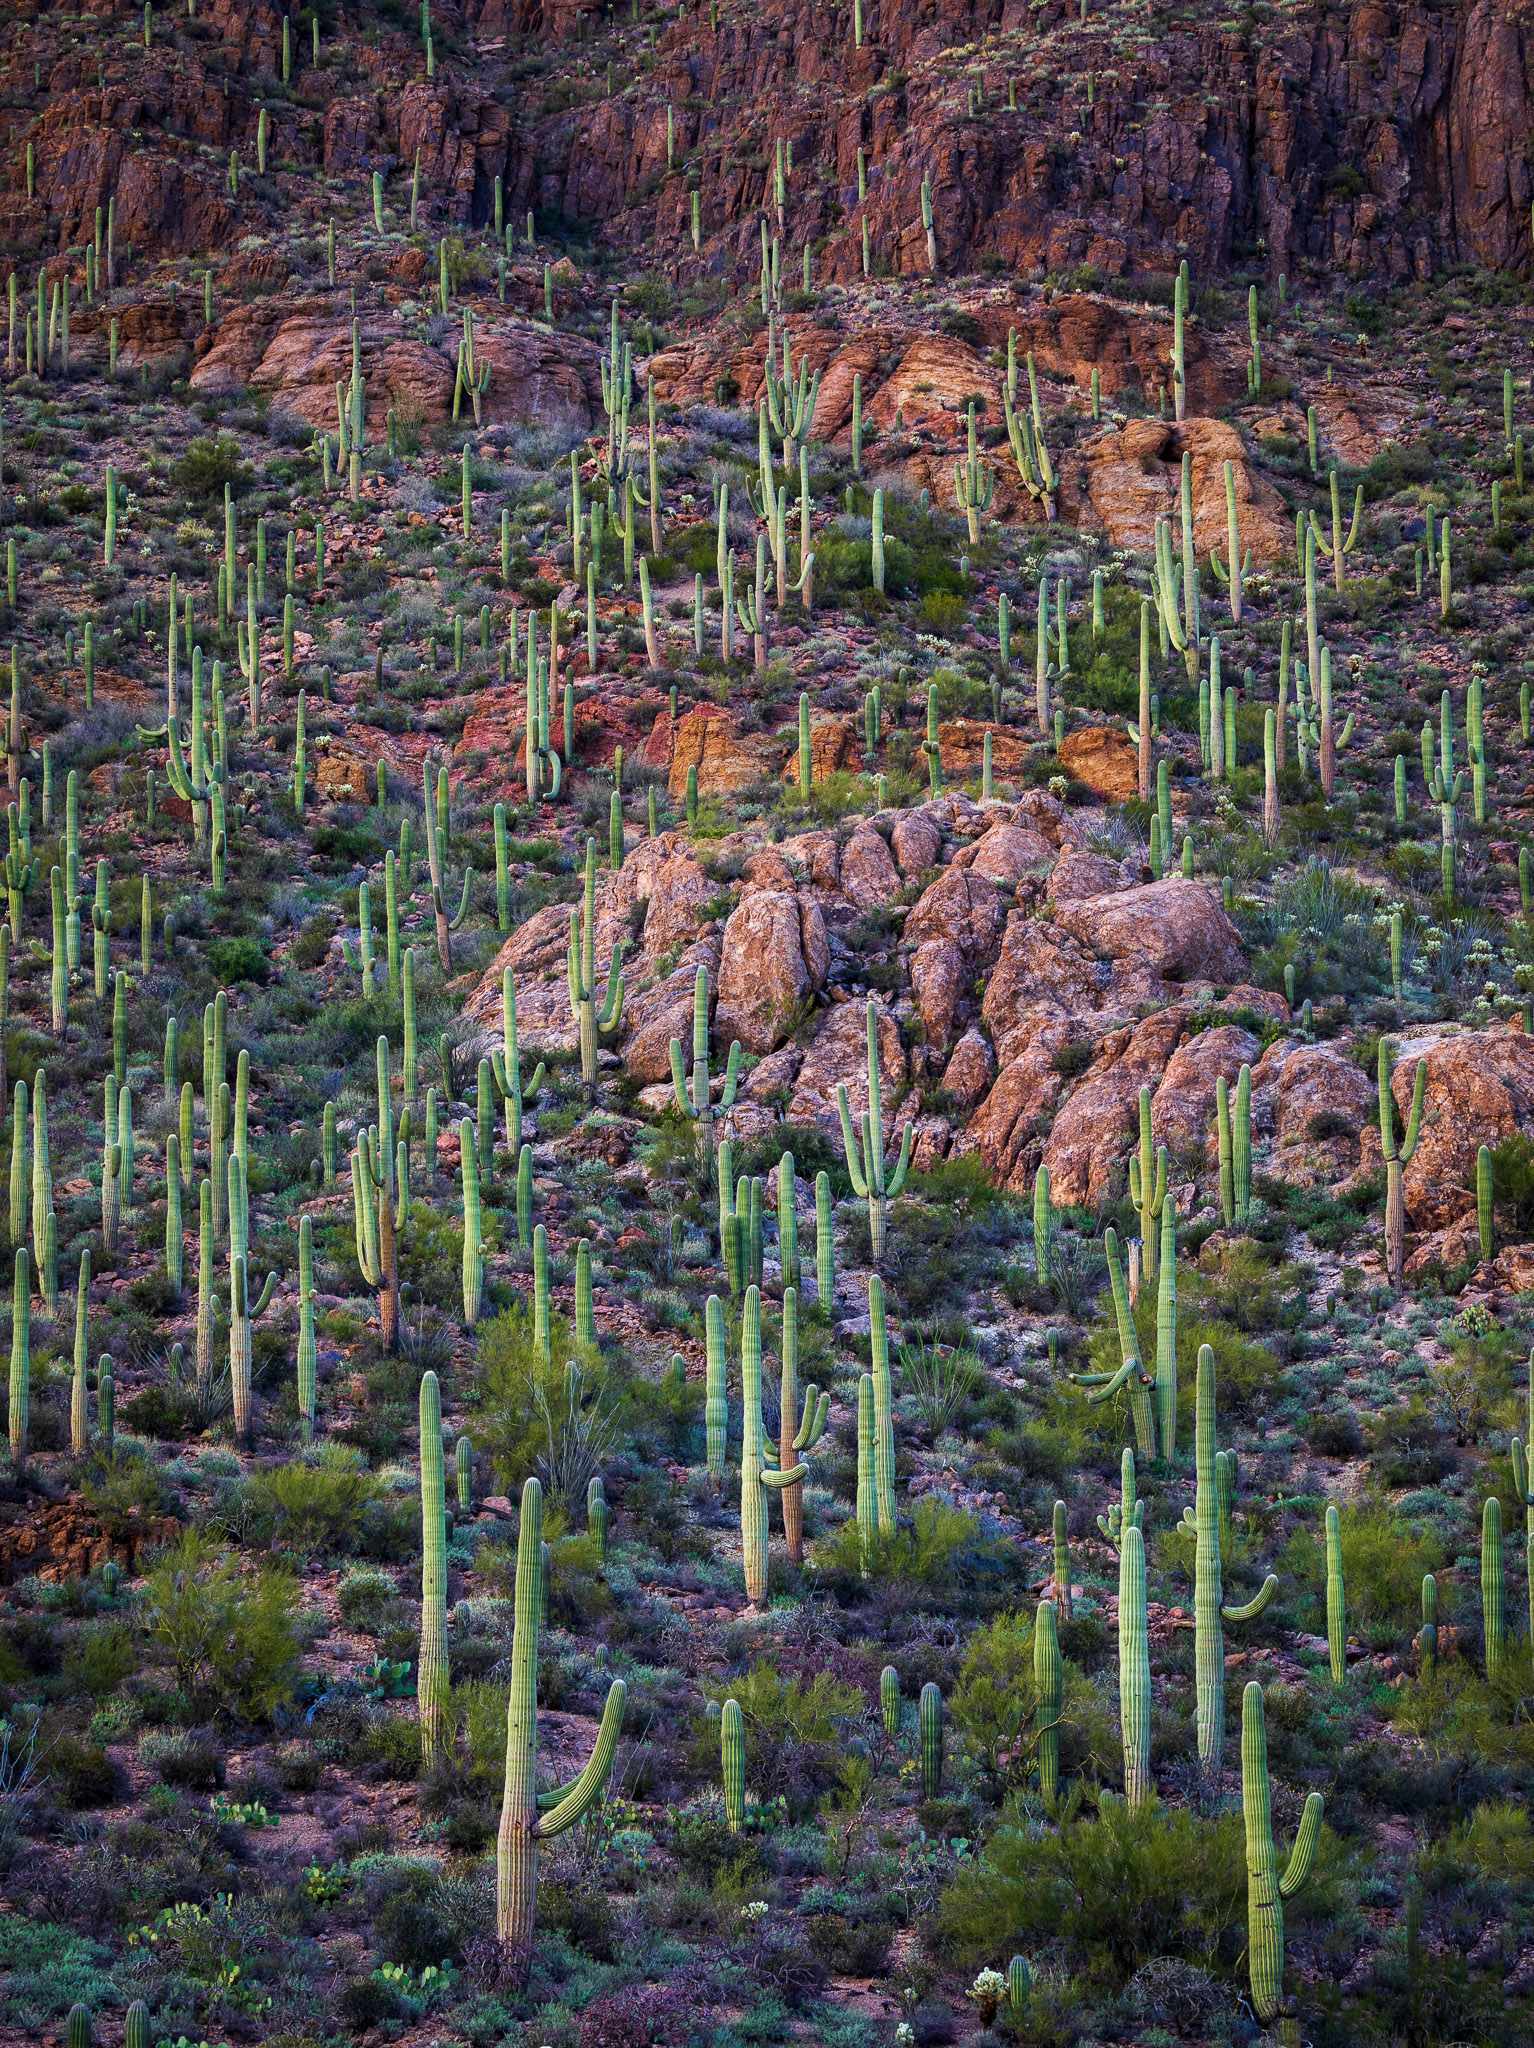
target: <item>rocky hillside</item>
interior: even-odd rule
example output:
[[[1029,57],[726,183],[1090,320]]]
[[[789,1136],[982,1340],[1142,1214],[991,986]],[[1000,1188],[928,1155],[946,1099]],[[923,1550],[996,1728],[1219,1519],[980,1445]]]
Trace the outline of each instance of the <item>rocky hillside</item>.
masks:
[[[959,10],[509,7],[12,9],[0,29],[0,520],[8,828],[0,942],[0,1310],[11,1317],[0,1520],[0,2039],[110,2048],[427,2048],[915,2048],[916,2043],[1521,2044],[1534,2023],[1529,1693],[1534,1372],[1534,737],[1529,34],[1521,6]]]

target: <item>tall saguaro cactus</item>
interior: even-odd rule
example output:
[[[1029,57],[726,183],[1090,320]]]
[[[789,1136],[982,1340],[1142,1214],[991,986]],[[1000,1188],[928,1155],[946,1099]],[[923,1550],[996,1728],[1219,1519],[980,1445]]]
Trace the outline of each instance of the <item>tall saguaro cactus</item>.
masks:
[[[1392,1064],[1388,1042],[1381,1037],[1378,1054],[1378,1091],[1382,1150],[1386,1170],[1385,1243],[1387,1270],[1392,1286],[1401,1286],[1404,1270],[1405,1219],[1403,1171],[1414,1155],[1420,1132],[1426,1076],[1426,1062],[1419,1059],[1414,1080],[1412,1104],[1404,1138],[1398,1147],[1395,1134],[1393,1094],[1390,1087]]]
[[[712,1101],[709,1065],[708,972],[701,964],[696,973],[693,1018],[693,1058],[690,1096],[684,1080],[681,1043],[675,1037],[670,1040],[670,1066],[675,1104],[681,1117],[696,1123],[699,1157],[707,1161],[715,1112]],[[719,1110],[727,1111],[733,1106],[738,1082],[742,1048],[738,1041],[731,1042]]]
[[[1270,1603],[1278,1589],[1277,1575],[1269,1575],[1255,1599],[1240,1608],[1222,1606],[1221,1517],[1217,1474],[1215,1361],[1211,1346],[1200,1345],[1197,1362],[1195,1443],[1196,1489],[1194,1509],[1184,1511],[1183,1524],[1195,1537],[1195,1656],[1197,1740],[1201,1766],[1209,1780],[1217,1778],[1222,1763],[1225,1722],[1223,1622],[1237,1623],[1257,1617]]]
[[[1136,1808],[1155,1789],[1150,1768],[1150,1676],[1147,1620],[1144,1540],[1140,1528],[1131,1522],[1121,1530],[1118,1627],[1119,1638],[1120,1704],[1125,1792],[1129,1807]]]
[[[1263,1692],[1260,1684],[1252,1680],[1244,1688],[1242,1718],[1242,1786],[1248,1884],[1248,1953],[1253,2005],[1257,2018],[1265,2024],[1277,2016],[1283,1997],[1284,1939],[1283,1900],[1303,1890],[1312,1870],[1323,1808],[1322,1795],[1313,1791],[1307,1798],[1288,1865],[1280,1877],[1272,1831]]]
[[[588,1102],[596,1100],[598,1037],[617,1029],[620,1020],[625,988],[621,974],[622,944],[613,945],[605,998],[599,1010],[595,991],[596,963],[595,840],[588,836],[585,862],[583,904],[572,913],[567,965],[571,1009],[579,1029],[583,1087]]]
[[[802,1461],[789,1466],[768,1465],[761,1405],[761,1315],[759,1290],[754,1284],[746,1290],[743,1308],[741,1346],[743,1407],[741,1497],[741,1519],[745,1583],[748,1599],[756,1608],[766,1605],[768,1570],[768,1513],[767,1488],[780,1491],[806,1478],[809,1467]],[[812,1384],[806,1389],[800,1424],[789,1445],[795,1455],[814,1447],[825,1430],[830,1399]]]
[[[497,1933],[517,1975],[526,1980],[535,1929],[539,1843],[563,1832],[584,1816],[606,1783],[622,1722],[627,1690],[622,1679],[612,1682],[588,1766],[570,1785],[540,1796],[536,1789],[537,1737],[536,1691],[542,1561],[542,1488],[537,1478],[529,1478],[523,1486],[518,1544],[504,1790],[497,1842]]]
[[[1167,1148],[1153,1146],[1150,1089],[1141,1086],[1138,1105],[1139,1133],[1137,1153],[1131,1153],[1128,1164],[1130,1197],[1140,1219],[1143,1272],[1147,1281],[1155,1280],[1158,1270],[1158,1241],[1160,1222],[1166,1201],[1167,1179]]]
[[[886,1240],[887,1203],[902,1193],[909,1167],[913,1125],[906,1123],[899,1159],[893,1173],[886,1177],[880,1086],[877,1007],[870,998],[867,1007],[868,1108],[861,1114],[859,1134],[854,1134],[845,1084],[838,1083],[837,1100],[847,1166],[856,1194],[868,1202],[871,1248],[875,1265],[883,1259]]]
[[[1156,1456],[1156,1424],[1149,1391],[1154,1383],[1145,1371],[1121,1262],[1116,1231],[1110,1226],[1103,1235],[1120,1343],[1122,1363],[1115,1373],[1072,1375],[1076,1383],[1088,1389],[1086,1400],[1094,1405],[1115,1397],[1122,1389],[1128,1391],[1138,1447],[1143,1456]]]
[[[1040,1792],[1047,1804],[1056,1800],[1059,1788],[1059,1726],[1063,1697],[1063,1671],[1058,1639],[1056,1604],[1042,1599],[1037,1606],[1033,1642],[1035,1683],[1037,1691],[1037,1749]]]
[[[447,1739],[445,1720],[449,1697],[449,1672],[446,1633],[446,1570],[445,1483],[439,1384],[434,1370],[422,1374],[419,1396],[419,1447],[422,1524],[422,1590],[417,1692],[422,1764],[428,1766],[445,1751]]]

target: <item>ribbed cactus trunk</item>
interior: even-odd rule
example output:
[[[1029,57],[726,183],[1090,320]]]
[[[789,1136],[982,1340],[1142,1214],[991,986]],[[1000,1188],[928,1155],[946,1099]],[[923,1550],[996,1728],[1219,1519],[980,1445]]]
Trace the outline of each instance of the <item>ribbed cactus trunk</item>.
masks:
[[[419,1446],[422,1523],[422,1590],[417,1693],[422,1766],[427,1767],[446,1753],[450,1681],[447,1644],[446,1579],[445,1484],[439,1384],[435,1372],[428,1370],[422,1375],[419,1397]]]
[[[922,1688],[919,1701],[919,1730],[921,1774],[924,1800],[936,1799],[941,1791],[944,1741],[943,1726],[943,1697],[936,1682],[928,1681]]]
[[[1221,1769],[1225,1723],[1221,1561],[1217,1489],[1215,1473],[1215,1367],[1211,1346],[1201,1345],[1198,1354],[1196,1382],[1195,1460],[1196,1468],[1195,1531],[1195,1654],[1197,1742],[1200,1762],[1207,1778],[1214,1781]]]
[[[1040,1792],[1046,1802],[1051,1803],[1057,1798],[1059,1789],[1059,1725],[1063,1696],[1063,1669],[1058,1640],[1055,1603],[1041,1599],[1036,1612],[1034,1639],[1034,1674],[1037,1693],[1037,1752]]]
[[[761,1339],[759,1291],[751,1286],[744,1298],[741,1342],[743,1406],[741,1492],[741,1521],[745,1586],[749,1602],[758,1608],[766,1604],[768,1581],[768,1497],[761,1478],[764,1454],[761,1402]]]
[[[314,1315],[313,1256],[313,1219],[306,1213],[299,1222],[299,1334],[297,1352],[297,1387],[301,1432],[305,1444],[313,1441],[316,1401],[317,1351]]]
[[[1254,1680],[1244,1688],[1242,1715],[1242,1785],[1248,1885],[1248,1956],[1253,2008],[1264,2026],[1278,2015],[1283,2001],[1284,1943],[1283,1899],[1295,1895],[1308,1881],[1319,1833],[1323,1802],[1319,1792],[1308,1796],[1288,1866],[1280,1878],[1272,1831],[1263,1692]]]
[[[1160,1227],[1161,1243],[1157,1314],[1156,1407],[1161,1456],[1170,1464],[1175,1460],[1177,1433],[1178,1381],[1176,1346],[1176,1261],[1175,1212],[1172,1202],[1164,1203]]]
[[[1131,1524],[1122,1529],[1120,1551],[1118,1636],[1121,1722],[1125,1793],[1130,1808],[1136,1808],[1155,1790],[1150,1767],[1150,1688],[1144,1543],[1139,1527]]]
[[[721,1749],[721,1773],[727,1824],[731,1833],[739,1833],[744,1826],[745,1814],[745,1737],[742,1711],[737,1701],[732,1698],[725,1701],[720,1719]]]
[[[1326,1602],[1327,1635],[1331,1678],[1335,1685],[1344,1684],[1346,1676],[1346,1603],[1338,1510],[1334,1504],[1329,1504],[1325,1512]]]
[[[899,1733],[901,1714],[901,1701],[899,1674],[893,1665],[886,1665],[880,1672],[880,1696],[882,1725],[886,1735],[893,1736]]]
[[[12,1346],[9,1388],[9,1439],[12,1463],[18,1473],[25,1468],[28,1446],[30,1374],[30,1268],[26,1246],[18,1246],[14,1256],[12,1315]]]
[[[1065,1501],[1057,1499],[1054,1503],[1052,1521],[1053,1549],[1053,1583],[1055,1600],[1060,1612],[1068,1622],[1072,1616],[1071,1573],[1068,1539],[1068,1518]]]
[[[817,1174],[815,1192],[816,1214],[816,1259],[817,1301],[823,1314],[829,1317],[834,1305],[834,1279],[835,1273],[834,1232],[830,1182],[827,1172],[822,1170]]]
[[[710,1294],[705,1305],[705,1344],[706,1352],[705,1409],[706,1461],[708,1473],[718,1487],[723,1487],[726,1468],[728,1416],[726,1364],[726,1337],[722,1305],[718,1296]]]
[[[1493,1494],[1483,1505],[1481,1583],[1485,1664],[1487,1677],[1494,1680],[1504,1663],[1506,1642],[1503,1537],[1500,1500]]]
[[[865,1572],[877,1547],[878,1523],[875,1465],[874,1387],[871,1374],[865,1373],[859,1377],[857,1407],[857,1455],[856,1518],[859,1531],[862,1567]]]
[[[785,1289],[783,1300],[781,1354],[779,1460],[780,1469],[789,1470],[795,1462],[796,1419],[799,1409],[798,1377],[797,1288],[789,1284]],[[803,1484],[801,1480],[781,1489],[781,1498],[785,1543],[790,1564],[802,1565],[804,1552],[803,1519]]]
[[[873,1274],[869,1284],[875,1440],[874,1444],[875,1480],[879,1533],[882,1538],[893,1536],[896,1526],[894,1487],[895,1461],[891,1386],[884,1295],[881,1279]]]

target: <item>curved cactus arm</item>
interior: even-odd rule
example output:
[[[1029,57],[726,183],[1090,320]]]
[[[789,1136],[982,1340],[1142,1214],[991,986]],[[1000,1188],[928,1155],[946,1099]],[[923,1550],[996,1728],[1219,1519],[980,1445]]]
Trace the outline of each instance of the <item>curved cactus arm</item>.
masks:
[[[611,1685],[590,1760],[585,1768],[563,1799],[537,1821],[535,1831],[539,1839],[547,1839],[563,1832],[583,1817],[605,1784],[611,1765],[621,1727],[626,1700],[626,1683],[616,1679]]]
[[[561,790],[563,770],[559,753],[554,748],[548,748],[548,755],[550,782],[548,797],[550,801],[557,800]]]
[[[608,981],[604,1005],[598,1019],[599,1030],[607,1032],[617,1029],[620,1020],[624,998],[625,984],[621,974],[623,946],[619,944],[614,947],[610,963]]]
[[[178,729],[173,723],[168,723],[166,730],[169,752],[167,775],[175,794],[184,801],[193,801],[194,787],[187,766]],[[205,786],[202,795],[206,796]]]
[[[1279,1582],[1276,1574],[1270,1574],[1254,1598],[1243,1606],[1221,1608],[1222,1619],[1227,1622],[1238,1623],[1256,1618],[1266,1610],[1277,1593]]]
[[[800,1427],[793,1440],[792,1447],[796,1452],[813,1448],[823,1434],[828,1418],[830,1397],[828,1392],[820,1392],[812,1382],[806,1390]]]
[[[1116,1373],[1107,1378],[1097,1375],[1084,1376],[1072,1375],[1073,1384],[1088,1386],[1090,1382],[1101,1379],[1102,1383],[1086,1393],[1086,1398],[1090,1404],[1096,1405],[1112,1397],[1126,1384],[1141,1365],[1140,1358],[1136,1355],[1126,1359]]]
[[[251,1321],[258,1319],[270,1305],[276,1282],[277,1274],[273,1271],[268,1271],[261,1293],[248,1309]]]
[[[676,1107],[679,1115],[686,1120],[692,1118],[696,1113],[688,1096],[684,1076],[681,1045],[677,1037],[672,1037],[669,1044],[670,1070]]]
[[[869,1191],[868,1182],[864,1174],[860,1142],[853,1130],[845,1084],[839,1083],[837,1089],[837,1103],[847,1167],[856,1195],[865,1199]]]
[[[809,1470],[808,1465],[802,1462],[791,1467],[781,1470],[764,1467],[760,1473],[761,1483],[775,1490],[781,1490],[790,1486],[807,1477]]]
[[[473,877],[473,870],[466,867],[463,880],[463,886],[459,906],[450,923],[450,930],[457,930],[461,925],[469,907],[470,893]]]
[[[899,1159],[893,1174],[888,1179],[885,1192],[890,1199],[896,1198],[902,1193],[908,1173],[913,1136],[913,1126],[909,1121],[905,1127]]]
[[[1279,1880],[1278,1889],[1283,1898],[1291,1897],[1304,1888],[1310,1877],[1318,1841],[1324,1803],[1322,1794],[1313,1791],[1308,1795],[1288,1865]]]
[[[810,580],[817,557],[813,551],[804,556],[798,579],[787,582],[786,587],[789,592],[797,594],[803,591]]]
[[[728,1110],[733,1106],[738,1088],[742,1051],[739,1041],[732,1041],[727,1059],[726,1071],[721,1099],[721,1109]]]
[[[1534,1497],[1529,1488],[1529,1468],[1524,1446],[1519,1437],[1515,1435],[1510,1439],[1510,1452],[1514,1478],[1514,1490],[1527,1506],[1534,1506]]]
[[[1413,1098],[1405,1138],[1399,1149],[1399,1156],[1403,1165],[1410,1163],[1418,1143],[1423,1107],[1426,1073],[1426,1062],[1419,1058],[1414,1079]]]
[[[1105,1233],[1104,1242],[1122,1357],[1126,1364],[1141,1367],[1141,1357],[1136,1330],[1121,1262],[1116,1231],[1110,1227]]]

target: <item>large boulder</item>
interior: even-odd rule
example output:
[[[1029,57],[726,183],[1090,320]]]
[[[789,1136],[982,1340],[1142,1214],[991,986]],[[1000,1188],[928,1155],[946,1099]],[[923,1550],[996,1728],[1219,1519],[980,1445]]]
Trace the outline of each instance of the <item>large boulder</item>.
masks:
[[[1440,1229],[1474,1206],[1476,1154],[1481,1143],[1491,1147],[1518,1131],[1534,1137],[1534,1042],[1520,1030],[1498,1029],[1401,1042],[1390,1084],[1403,1121],[1409,1114],[1418,1062],[1425,1063],[1427,1073],[1419,1143],[1403,1177],[1406,1210],[1413,1229],[1421,1231]]]
[[[862,1110],[868,1107],[867,1006],[860,1001],[832,1005],[825,1013],[800,1067],[786,1116],[790,1123],[817,1124],[831,1133],[840,1133],[836,1085],[845,1083],[855,1130]],[[908,1076],[898,1021],[887,1007],[875,1004],[881,1076],[881,1110],[887,1145],[897,1127],[891,1109]]]
[[[1124,1164],[1135,1135],[1140,1086],[1157,1086],[1185,1024],[1184,1012],[1172,1008],[1110,1035],[1078,1088],[1056,1115],[1042,1154],[1050,1172],[1052,1200],[1061,1207],[1093,1202],[1103,1193],[1116,1169]]]
[[[724,928],[715,1031],[723,1044],[738,1039],[746,1053],[762,1054],[772,1051],[802,1023],[823,983],[829,966],[829,948],[822,915],[809,895],[747,884]]]
[[[1175,877],[1130,890],[1072,901],[1056,901],[1055,922],[1097,956],[1125,962],[1175,984],[1203,980],[1228,986],[1240,980],[1245,970],[1239,935],[1213,890],[1198,881]]]
[[[1215,1120],[1218,1081],[1223,1078],[1233,1091],[1242,1066],[1255,1063],[1260,1049],[1258,1040],[1242,1028],[1225,1024],[1199,1033],[1175,1049],[1152,1095],[1151,1118],[1154,1142],[1167,1145],[1169,1152],[1182,1153],[1203,1145]]]
[[[672,734],[667,793],[676,802],[686,798],[689,769],[695,769],[699,797],[732,793],[777,776],[785,750],[784,744],[760,734],[741,735],[728,715],[711,706],[697,706],[679,720]]]
[[[1138,792],[1138,765],[1136,752],[1122,732],[1108,726],[1093,725],[1063,736],[1057,754],[1062,771],[1110,802],[1120,803],[1134,798]]]
[[[890,904],[898,895],[902,884],[884,837],[870,825],[858,824],[842,851],[839,866],[839,880],[842,893],[857,907],[865,910]]]

